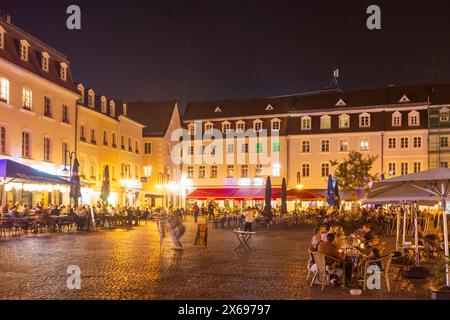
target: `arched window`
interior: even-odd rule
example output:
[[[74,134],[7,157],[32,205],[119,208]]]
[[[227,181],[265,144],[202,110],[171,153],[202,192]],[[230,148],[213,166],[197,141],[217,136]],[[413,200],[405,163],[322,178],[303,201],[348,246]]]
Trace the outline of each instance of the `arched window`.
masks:
[[[415,111],[411,111],[408,115],[408,125],[411,126],[420,126],[420,116],[419,112]]]
[[[22,141],[21,156],[24,158],[31,158],[31,133],[27,131],[22,131]]]
[[[323,129],[331,129],[331,117],[329,115],[325,115],[320,118],[320,128]]]
[[[401,127],[402,123],[402,116],[400,112],[397,111],[392,114],[392,127]]]
[[[311,117],[307,116],[305,116],[301,118],[301,130],[311,130]]]
[[[345,114],[339,116],[339,128],[349,128],[350,126],[350,119],[349,115]]]

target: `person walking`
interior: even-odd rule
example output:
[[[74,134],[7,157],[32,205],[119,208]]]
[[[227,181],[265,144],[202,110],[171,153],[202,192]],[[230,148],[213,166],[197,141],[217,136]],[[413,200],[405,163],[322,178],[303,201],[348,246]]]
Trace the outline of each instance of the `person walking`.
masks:
[[[198,222],[198,218],[200,209],[198,205],[197,206],[197,202],[194,202],[193,209],[193,214],[195,222],[196,223]]]
[[[173,247],[176,250],[183,250],[183,247],[180,241],[180,240],[184,234],[186,229],[182,222],[180,217],[178,213],[176,212],[169,217],[169,233],[172,241]]]

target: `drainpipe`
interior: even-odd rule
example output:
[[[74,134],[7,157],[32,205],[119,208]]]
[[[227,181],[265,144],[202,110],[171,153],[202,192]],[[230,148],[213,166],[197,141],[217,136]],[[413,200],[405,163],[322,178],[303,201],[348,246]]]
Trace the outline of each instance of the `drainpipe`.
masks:
[[[380,132],[381,136],[381,173],[384,174],[384,131],[382,131]]]

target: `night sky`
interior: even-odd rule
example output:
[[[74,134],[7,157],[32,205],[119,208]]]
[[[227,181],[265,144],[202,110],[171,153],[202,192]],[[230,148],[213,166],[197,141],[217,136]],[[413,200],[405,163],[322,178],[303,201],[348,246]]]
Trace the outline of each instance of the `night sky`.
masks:
[[[450,1],[435,0],[417,1],[322,1],[249,1],[187,0],[181,1],[163,0],[159,1],[67,0],[54,1],[0,0],[0,8],[10,13],[14,23],[69,56],[75,79],[111,98],[134,100],[162,100],[177,99],[183,103],[187,101],[276,96],[323,89],[331,81],[333,68],[338,67],[341,71],[340,85],[344,89],[351,89],[432,82],[433,75],[435,82],[450,82]],[[66,9],[69,4],[78,4],[82,11],[82,31],[70,31],[65,27]],[[366,28],[366,7],[371,4],[378,4],[382,10],[382,31],[371,31]]]

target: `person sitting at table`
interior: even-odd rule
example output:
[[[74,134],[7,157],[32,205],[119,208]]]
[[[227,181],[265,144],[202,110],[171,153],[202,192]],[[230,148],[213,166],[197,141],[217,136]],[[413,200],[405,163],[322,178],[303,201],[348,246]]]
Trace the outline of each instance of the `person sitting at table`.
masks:
[[[311,241],[311,251],[317,251],[318,246],[321,241],[322,241],[321,238],[322,232],[321,234],[321,229],[320,227],[316,227],[313,232],[313,235]]]
[[[321,241],[326,242],[327,240],[327,235],[328,233],[326,225],[322,225],[320,228],[321,232],[320,230],[321,236]]]
[[[346,264],[345,258],[345,254],[341,253],[334,243],[335,237],[334,233],[327,233],[327,241],[323,242],[323,241],[319,243],[318,248],[318,253],[321,253],[327,256],[326,261],[327,266],[329,266],[332,271],[331,272],[334,276],[331,281],[334,285],[338,285],[340,279],[344,274],[344,269],[341,267]],[[334,258],[340,262],[340,263],[328,258],[329,257]]]
[[[22,212],[24,216],[29,216],[30,214],[30,209],[28,205],[28,203],[24,203],[23,206]]]
[[[50,211],[50,215],[53,216],[59,216],[60,214],[60,210],[57,206],[56,204],[53,204]]]

